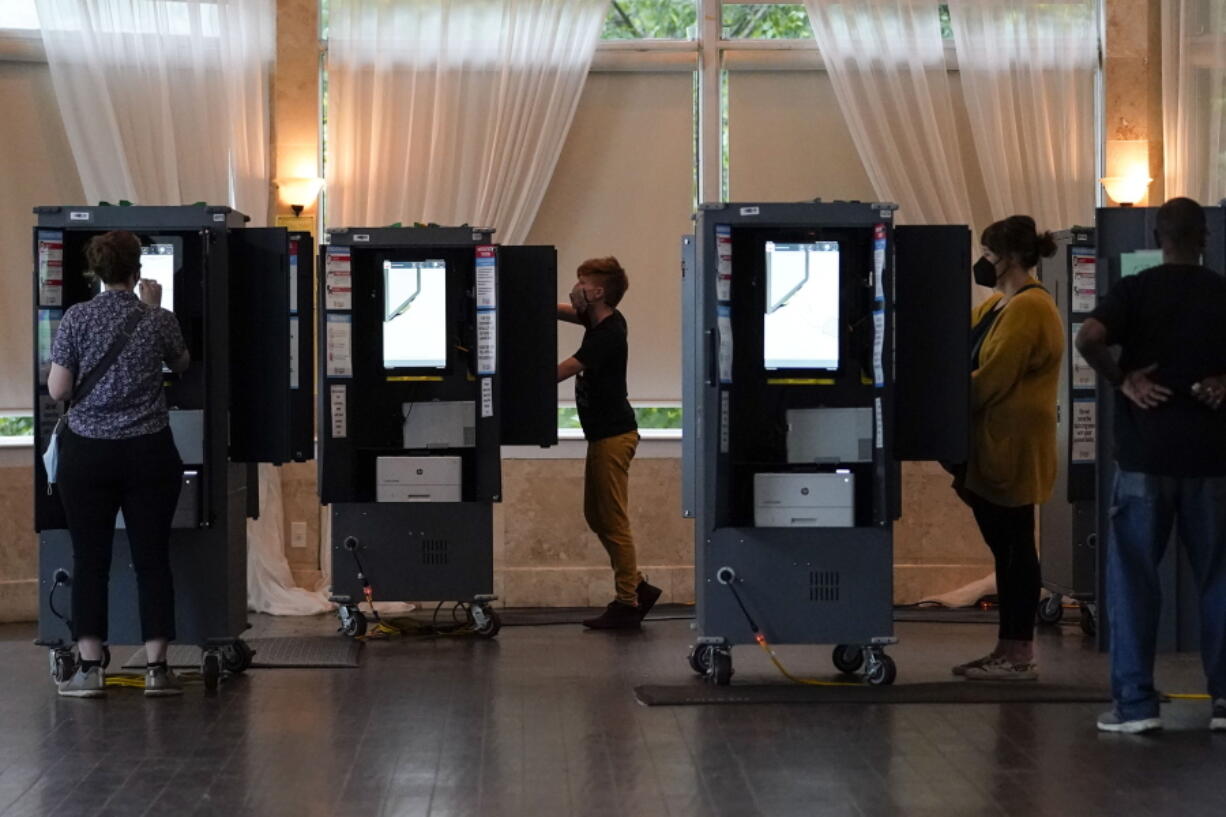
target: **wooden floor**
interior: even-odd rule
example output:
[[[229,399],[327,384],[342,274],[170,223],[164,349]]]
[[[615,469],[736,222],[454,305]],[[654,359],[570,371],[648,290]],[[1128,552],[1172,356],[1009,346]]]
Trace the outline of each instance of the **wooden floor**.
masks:
[[[209,697],[196,685],[179,699],[145,701],[135,690],[115,689],[106,701],[58,699],[51,690],[45,651],[31,646],[32,627],[0,626],[0,816],[23,815],[234,815],[439,815],[638,817],[701,815],[853,815],[857,817],[995,815],[1082,817],[1226,814],[1226,734],[1209,734],[1206,702],[1176,703],[1164,708],[1168,731],[1154,738],[1099,735],[1092,722],[1101,707],[1072,704],[841,706],[820,705],[645,708],[636,702],[631,689],[641,683],[687,683],[688,622],[651,623],[640,635],[587,633],[574,626],[506,628],[494,643],[449,639],[367,644],[360,670],[253,670]],[[985,625],[905,623],[898,627],[899,682],[949,679],[948,665],[981,654],[994,632]],[[1105,662],[1072,625],[1041,639],[1042,669],[1047,680],[1106,684]],[[1161,658],[1159,684],[1169,692],[1199,692],[1204,687],[1195,655]],[[328,619],[282,620],[254,617],[255,635],[317,634],[333,628]],[[755,648],[737,648],[735,682],[775,682],[779,677]],[[828,648],[786,647],[779,652],[794,671],[829,674]]]

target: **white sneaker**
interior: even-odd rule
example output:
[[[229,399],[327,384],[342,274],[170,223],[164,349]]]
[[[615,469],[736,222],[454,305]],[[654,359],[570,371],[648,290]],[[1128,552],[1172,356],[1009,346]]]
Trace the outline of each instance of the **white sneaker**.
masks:
[[[1226,698],[1221,698],[1213,701],[1213,709],[1209,727],[1211,731],[1219,732],[1226,732]]]
[[[1097,730],[1104,732],[1130,734],[1141,734],[1156,731],[1162,729],[1162,723],[1161,718],[1155,717],[1123,721],[1113,709],[1099,716],[1097,723]]]
[[[1033,662],[1016,664],[1003,658],[996,658],[976,667],[968,667],[965,672],[966,680],[995,681],[1034,681],[1038,680],[1037,664]]]
[[[103,670],[98,665],[86,670],[78,668],[71,678],[59,684],[57,689],[58,695],[65,697],[88,698],[104,697],[106,693],[105,688],[105,676]]]

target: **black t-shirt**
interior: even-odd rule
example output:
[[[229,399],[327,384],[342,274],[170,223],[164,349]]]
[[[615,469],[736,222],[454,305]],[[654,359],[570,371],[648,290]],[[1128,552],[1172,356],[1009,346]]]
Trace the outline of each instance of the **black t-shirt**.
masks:
[[[637,429],[636,419],[628,398],[626,375],[628,355],[628,326],[621,312],[615,311],[595,326],[588,325],[579,350],[573,356],[585,367],[576,377],[575,392],[579,418],[586,438],[591,441],[617,436]]]
[[[1174,391],[1168,401],[1153,409],[1140,409],[1121,393],[1115,394],[1115,456],[1123,470],[1178,477],[1226,476],[1226,409],[1214,411],[1196,400],[1191,393],[1192,385],[1207,376],[1226,374],[1226,278],[1200,266],[1164,264],[1119,281],[1099,304],[1092,316],[1107,326],[1108,344],[1121,346],[1120,366],[1124,373],[1158,364],[1150,378]]]

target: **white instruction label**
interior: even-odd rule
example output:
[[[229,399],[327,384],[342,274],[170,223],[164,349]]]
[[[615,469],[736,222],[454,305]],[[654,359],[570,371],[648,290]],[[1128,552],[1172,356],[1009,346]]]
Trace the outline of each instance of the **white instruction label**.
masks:
[[[884,430],[883,407],[883,402],[881,397],[876,397],[874,403],[875,425],[875,447],[878,449],[884,449]]]
[[[43,385],[47,384],[52,363],[52,350],[54,342],[63,313],[61,309],[39,309],[37,327],[39,372],[38,370],[39,383]]]
[[[718,363],[719,383],[724,384],[731,384],[733,379],[733,338],[731,320],[731,308],[726,305],[720,305],[717,309],[718,357]]]
[[[478,376],[494,375],[496,371],[497,351],[497,340],[496,311],[482,311],[477,313],[477,360]]]
[[[875,297],[879,300],[883,300],[885,296],[884,285],[884,271],[886,264],[887,242],[887,230],[885,224],[877,224],[874,228],[873,274],[875,289]]]
[[[38,267],[40,290],[39,299],[42,306],[54,307],[63,305],[63,247],[62,232],[40,232],[38,243]]]
[[[489,377],[483,377],[481,381],[481,418],[487,418],[492,417],[494,413],[493,396],[493,380]]]
[[[353,377],[352,348],[352,320],[349,314],[328,314],[326,330],[326,376],[331,377]]]
[[[347,438],[347,385],[330,385],[330,400],[331,436],[335,439]]]
[[[1095,257],[1091,251],[1074,249],[1071,260],[1072,294],[1072,311],[1085,313],[1092,312],[1097,304],[1096,290],[1097,286]]]
[[[1073,323],[1071,326],[1069,347],[1072,352],[1072,389],[1095,389],[1097,384],[1096,375],[1093,369],[1076,348],[1075,339],[1082,325],[1081,323]]]
[[[290,377],[290,389],[295,390],[300,389],[299,366],[299,319],[296,315],[289,319],[289,337],[290,347],[289,351]]]
[[[476,305],[478,310],[492,309],[496,307],[497,288],[496,263],[496,248],[492,246],[480,246],[476,248],[475,273],[475,287]]]
[[[874,382],[876,387],[881,388],[885,386],[885,376],[883,362],[885,331],[885,311],[879,307],[873,314],[874,335],[873,340],[873,358]]]
[[[716,290],[717,300],[721,302],[731,301],[732,267],[732,244],[731,227],[727,225],[716,225],[715,230],[717,254],[717,269]]]
[[[328,310],[350,310],[352,306],[352,289],[351,258],[349,250],[343,247],[330,247],[326,256],[325,283],[325,301],[324,308]]]
[[[295,239],[289,242],[289,310],[291,314],[297,314],[298,310],[298,285],[299,263],[298,253],[299,251],[299,241]]]
[[[1097,405],[1093,399],[1073,400],[1072,433],[1072,440],[1070,458],[1071,463],[1092,463],[1096,461],[1096,415]]]

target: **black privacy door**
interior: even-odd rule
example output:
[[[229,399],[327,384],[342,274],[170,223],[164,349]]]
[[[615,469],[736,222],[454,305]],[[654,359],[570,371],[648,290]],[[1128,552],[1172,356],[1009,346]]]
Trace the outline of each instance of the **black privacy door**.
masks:
[[[501,417],[501,444],[506,445],[552,446],[557,444],[557,320],[556,316],[557,254],[553,246],[503,246],[498,249],[499,271],[499,378]]]
[[[894,458],[900,461],[925,461],[964,462],[969,454],[970,404],[970,230],[963,225],[896,226],[893,292],[895,389]]]
[[[230,459],[236,462],[281,464],[293,460],[291,398],[289,240],[285,228],[244,228],[230,231],[229,315],[231,323],[229,332],[231,371],[230,396]],[[309,361],[300,361],[299,365],[309,365]]]

